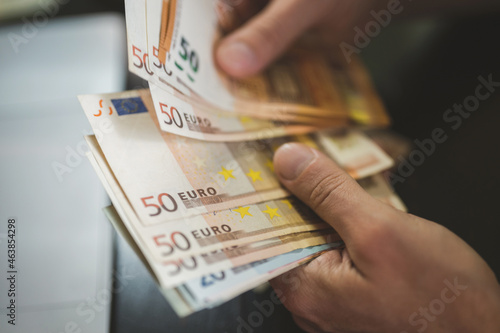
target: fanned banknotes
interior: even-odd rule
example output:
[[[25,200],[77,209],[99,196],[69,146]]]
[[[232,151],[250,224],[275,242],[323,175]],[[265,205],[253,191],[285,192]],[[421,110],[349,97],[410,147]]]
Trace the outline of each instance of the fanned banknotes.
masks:
[[[244,210],[215,212],[211,221],[204,216],[185,219],[179,222],[167,222],[152,226],[143,225],[128,202],[126,197],[101,154],[91,145],[90,159],[95,169],[110,197],[126,228],[138,246],[164,288],[174,287],[191,278],[225,269],[243,265],[301,248],[340,241],[337,234],[301,203],[290,199],[286,200],[286,206],[282,210],[270,207],[271,203],[264,203],[264,207],[254,206],[252,210],[254,214],[259,211],[263,213],[250,220],[245,220]],[[251,241],[253,235],[245,235],[245,228],[249,228],[256,233],[280,231],[272,225],[272,220],[285,212],[294,217],[296,226],[309,224],[309,228],[303,228],[303,232],[293,232],[276,236],[276,233],[257,241]],[[232,233],[232,237],[241,237],[241,241],[229,247],[226,242],[231,241],[231,237],[224,237]],[[216,250],[203,252],[203,247]],[[247,227],[242,227],[237,224],[248,223]],[[230,215],[234,216],[232,221],[226,217]],[[293,225],[283,227],[293,228]]]
[[[162,292],[179,316],[185,316],[197,311],[216,306],[249,290],[316,257],[325,251],[342,245],[342,241],[300,249],[249,264],[202,275],[196,278],[186,280],[181,284],[172,288],[164,287],[153,271],[148,261],[131,235],[113,206],[108,206],[104,210],[107,216],[116,229],[126,240],[153,275],[160,286]]]
[[[222,73],[214,64],[213,47],[222,36],[217,24],[217,12],[212,1],[180,0],[175,1],[149,0],[126,1],[129,65],[131,71],[149,81],[158,114],[169,115],[173,119],[162,126],[162,130],[183,135],[179,128],[181,116],[178,111],[197,114],[198,119],[211,119],[195,123],[197,131],[206,135],[197,135],[198,139],[217,140],[212,134],[211,123],[221,123],[229,117],[245,116],[245,121],[263,119],[282,122],[281,126],[298,128],[306,126],[318,128],[331,127],[346,127],[355,124],[366,126],[388,126],[389,119],[371,84],[365,69],[357,59],[347,66],[339,52],[304,43],[297,45],[263,73],[250,78],[237,80]],[[267,131],[267,136],[286,136],[287,131],[269,130],[269,126],[254,121],[251,126],[254,130]],[[241,136],[231,136],[226,141],[249,139]],[[156,103],[158,99],[171,101]]]
[[[216,2],[209,0],[125,0],[128,42],[129,70],[149,82],[149,88],[116,93],[78,96],[95,135],[85,137],[90,148],[88,157],[114,205],[105,209],[105,214],[142,260],[156,280],[162,292],[180,317],[220,304],[328,251],[343,244],[338,234],[311,210],[282,187],[274,173],[273,156],[277,148],[286,142],[299,142],[322,151],[334,160],[372,196],[403,211],[405,207],[381,173],[394,165],[393,160],[362,131],[367,127],[383,127],[389,125],[389,119],[371,83],[366,70],[357,58],[347,65],[336,50],[322,47],[310,39],[302,40],[262,73],[246,79],[232,79],[220,71],[214,61],[214,46],[223,36]]]
[[[161,218],[155,215],[161,210],[163,214],[175,213],[167,200],[183,201],[193,197],[195,190],[167,193],[172,187],[172,180],[177,181],[184,176],[184,169],[178,168],[179,174],[164,175],[166,179],[159,178],[157,182],[148,182],[140,174],[154,175],[161,174],[163,168],[176,162],[175,156],[164,163],[158,163],[153,156],[167,156],[181,151],[161,149],[165,136],[177,139],[174,135],[161,132],[155,124],[155,115],[147,112],[120,115],[114,108],[106,118],[96,117],[89,112],[88,116],[99,138],[93,136],[87,138],[90,148],[90,158],[126,228],[144,255],[163,289],[177,287],[186,281],[282,254],[297,249],[340,241],[335,232],[304,205],[292,197],[276,183],[275,197],[268,200],[256,199],[256,203],[247,202],[228,209],[209,208],[172,218],[165,215]],[[359,144],[358,149],[368,149],[367,153],[373,153],[374,148],[381,157],[379,170],[391,166],[391,160],[368,139],[359,133],[343,134],[338,136],[338,146],[349,152],[353,145]],[[377,177],[370,181],[366,178],[359,181],[369,186],[380,200],[390,203],[394,203],[394,194],[384,183],[383,178]],[[161,191],[163,195],[138,198],[128,192],[128,186],[138,187],[140,193],[151,191],[150,186],[162,185],[162,180],[167,181]],[[228,145],[187,139],[182,142],[181,150],[193,149],[190,145],[198,145],[216,153],[216,148]],[[319,148],[317,142],[335,137],[322,133],[319,141],[310,136],[298,138],[303,143]],[[342,156],[343,149],[331,150],[337,159],[347,165],[359,165]],[[142,220],[138,210],[133,207],[132,202],[137,202],[151,220]],[[248,180],[262,180],[258,171],[252,169]],[[272,157],[273,144],[268,144],[269,162]],[[250,195],[258,198],[258,188],[254,188]],[[144,140],[144,144],[132,151],[127,148],[136,146]],[[119,160],[112,166],[109,156]],[[222,172],[220,180],[224,180],[228,174]],[[109,157],[104,152],[104,147],[108,147]],[[246,144],[255,148],[256,142]],[[283,139],[275,139],[278,146]],[[364,174],[360,171],[353,174]],[[239,288],[241,292],[247,289]]]
[[[136,91],[115,94],[96,96],[92,95],[80,97],[84,110],[95,132],[99,146],[142,223],[151,225],[168,220],[172,220],[286,197],[289,193],[281,187],[275,174],[272,162],[274,152],[282,143],[294,141],[302,142],[318,149],[322,149],[341,165],[347,167],[350,174],[355,178],[365,177],[382,171],[394,165],[392,159],[360,132],[348,132],[348,140],[344,139],[346,134],[320,134],[320,140],[317,135],[305,135],[244,142],[208,142],[185,138],[161,131],[155,112],[145,96],[137,95]],[[105,113],[98,113],[96,109],[98,99],[103,107],[110,110]],[[327,149],[323,149],[322,142],[328,143]],[[343,148],[347,144],[343,141],[349,141],[348,148]],[[359,158],[366,154],[368,159]],[[362,152],[357,154],[352,151]]]

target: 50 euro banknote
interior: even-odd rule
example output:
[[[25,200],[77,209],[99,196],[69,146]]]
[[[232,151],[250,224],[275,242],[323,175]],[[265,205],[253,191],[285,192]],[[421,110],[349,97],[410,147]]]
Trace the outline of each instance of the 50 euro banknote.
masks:
[[[332,248],[343,246],[343,242],[332,243],[300,249],[281,255],[244,265],[199,277],[185,282],[176,288],[184,301],[189,304],[189,313],[216,306],[258,286],[262,283],[278,276],[302,264],[306,263]],[[392,189],[382,174],[378,174],[358,181],[361,186],[371,195],[382,202],[390,205],[399,210],[406,211],[406,207],[400,198]]]
[[[208,142],[185,138],[161,131],[155,112],[151,106],[149,95],[142,95],[136,91],[115,94],[79,96],[80,101],[96,135],[98,145],[117,180],[142,224],[151,225],[181,218],[287,197],[289,193],[281,187],[275,174],[272,161],[274,152],[281,144],[293,141],[302,142],[318,149],[323,149],[315,135],[307,135],[241,142]],[[358,131],[354,136],[359,136],[359,140],[349,140],[354,143],[346,149],[330,150],[330,156],[342,166],[349,165],[355,167],[349,171],[354,178],[359,178],[380,172],[392,166],[394,162],[377,146],[372,143]],[[349,158],[342,158],[343,154],[358,158],[356,154],[347,154],[352,150],[363,150],[363,154],[373,156],[368,164],[350,162]]]
[[[300,249],[245,265],[208,274],[189,280],[174,288],[164,288],[158,283],[160,289],[178,315],[183,317],[204,309],[217,306],[252,289],[269,280],[313,259],[328,250],[341,245],[343,243],[335,243]],[[122,235],[140,258],[147,268],[149,265],[134,242],[125,231]],[[105,209],[107,217],[115,226],[121,222],[115,222],[120,219],[112,206]]]
[[[152,269],[148,261],[135,241],[128,231],[116,210],[112,205],[104,209],[105,214],[118,232],[126,241],[154,277],[161,291],[177,314],[182,317],[204,309],[216,306],[258,286],[263,283],[300,265],[309,261],[328,250],[343,245],[339,242],[300,249],[283,254],[229,269],[202,275],[196,278],[186,280],[178,286],[170,288],[164,287]]]
[[[158,58],[170,67],[180,82],[204,100],[223,109],[252,114],[257,117],[272,117],[285,114],[302,115],[309,117],[323,117],[325,122],[328,118],[349,119],[354,123],[371,126],[385,126],[389,124],[389,118],[373,87],[365,69],[357,57],[348,65],[340,52],[332,47],[327,47],[311,40],[299,43],[293,47],[267,69],[261,73],[245,79],[231,78],[220,70],[215,63],[214,48],[222,36],[222,31],[218,21],[220,17],[216,2],[208,0],[148,0],[146,6],[158,7],[163,6]],[[158,20],[158,14],[151,19]],[[157,27],[157,22],[152,26]]]
[[[112,172],[93,137],[87,137],[91,153],[90,159],[119,214],[127,223],[127,227],[133,230],[143,251],[147,251],[154,260],[177,260],[222,249],[226,249],[276,237],[308,231],[328,229],[329,225],[325,223],[306,206],[293,197],[267,201],[199,215],[183,219],[150,225],[143,225],[139,220]]]
[[[331,228],[287,234],[277,237],[273,237],[249,243],[227,247],[205,253],[189,255],[192,245],[186,235],[178,231],[168,234],[171,229],[172,225],[163,225],[164,229],[156,230],[162,234],[150,238],[149,228],[140,224],[130,206],[126,204],[126,200],[117,189],[118,185],[110,180],[109,175],[104,174],[109,171],[98,162],[94,154],[89,152],[88,156],[102,182],[123,222],[122,228],[127,230],[138,246],[158,280],[164,288],[171,288],[179,285],[188,280],[207,274],[239,266],[285,253],[301,248],[335,242],[340,240],[338,234]],[[181,227],[181,223],[190,223],[185,220],[174,223],[173,227]],[[231,223],[222,219],[219,223]],[[154,246],[147,246],[153,242]]]
[[[308,231],[328,229],[329,225],[325,223],[305,205],[293,197],[288,197],[277,200],[271,200],[255,204],[247,204],[242,206],[186,218],[180,221],[169,221],[152,225],[145,225],[140,222],[102,153],[93,137],[87,137],[91,153],[91,159],[96,170],[110,197],[129,227],[135,231],[138,241],[154,260],[174,259],[176,260],[216,250],[238,246],[266,239]],[[392,204],[398,202],[393,199],[394,194],[387,185],[384,179],[377,176],[360,180],[360,184],[366,188],[368,192],[386,203]]]
[[[271,279],[299,265],[312,259],[324,251],[334,247],[341,246],[342,242],[331,243],[314,247],[299,249],[288,253],[257,261],[244,265],[209,273],[193,278],[184,280],[181,284],[171,288],[164,287],[166,283],[158,277],[151,268],[151,266],[138,245],[137,239],[134,239],[117,212],[113,207],[106,208],[106,214],[117,230],[127,241],[155,277],[163,293],[179,316],[184,316],[208,307],[212,307],[222,303]],[[376,175],[359,181],[361,186],[371,194],[381,201],[388,203],[399,209],[404,209],[404,205],[400,206],[400,198],[391,190],[383,176]],[[225,215],[217,215],[222,223],[228,222]],[[113,203],[121,205],[116,199],[115,195],[111,192]],[[190,262],[194,264],[193,258],[189,258]]]
[[[301,232],[330,229],[326,224],[304,204],[292,197],[277,200],[273,200],[195,216],[178,221],[169,221],[152,225],[145,225],[140,222],[114,175],[94,138],[88,136],[88,141],[91,153],[90,157],[95,169],[115,206],[138,243],[151,260],[174,262],[208,252],[229,248],[229,252],[224,252],[223,257],[234,251],[235,246],[239,247],[238,253],[242,254],[241,246],[265,240],[275,239],[280,244],[284,243],[283,236],[292,235],[296,238],[291,238],[286,241],[291,242],[297,240],[297,235]],[[389,199],[393,194],[388,187],[383,187],[383,179],[377,178],[368,183],[370,188],[369,192],[376,193],[376,197],[391,203]],[[260,251],[254,247],[249,253]],[[214,252],[214,256],[220,257],[221,253]],[[205,261],[213,261],[204,256]],[[267,243],[264,247],[271,246]]]
[[[365,69],[356,58],[349,66],[343,63],[341,55],[330,48],[317,50],[309,45],[297,47],[286,54],[267,70],[261,74],[244,80],[238,80],[229,77],[216,68],[213,57],[213,46],[218,38],[219,30],[216,23],[216,11],[211,1],[171,1],[166,5],[174,8],[165,11],[172,20],[160,22],[160,8],[164,6],[161,0],[131,0],[125,2],[126,12],[129,70],[167,91],[173,88],[189,98],[191,103],[196,103],[206,109],[216,109],[232,113],[238,113],[257,118],[296,122],[307,124],[329,124],[336,127],[345,126],[350,122],[370,126],[387,126],[389,119],[370,81]],[[171,62],[162,61],[167,53],[161,52],[158,39],[161,34],[160,42],[173,44]],[[196,36],[193,42],[188,42],[187,35]]]
[[[129,70],[135,74],[150,82],[150,86],[158,113],[162,113],[165,98],[179,109],[179,104],[188,104],[189,108],[193,108],[198,118],[206,120],[197,124],[197,131],[205,129],[209,139],[213,140],[219,138],[212,135],[217,126],[204,126],[209,120],[211,124],[220,123],[227,123],[228,116],[236,117],[233,103],[231,107],[225,108],[218,103],[211,103],[192,91],[179,80],[170,66],[160,62],[158,56],[158,42],[161,1],[134,0],[125,2],[127,22],[127,33],[129,56]],[[327,117],[320,115],[314,115],[312,111],[307,114],[291,114],[281,111],[282,107],[287,110],[286,104],[274,104],[272,109],[268,108],[262,112],[258,112],[261,108],[259,103],[243,107],[238,107],[237,114],[244,116],[243,121],[244,127],[256,129],[256,125],[261,128],[273,128],[277,126],[265,126],[261,120],[265,119],[289,123],[298,129],[299,125],[303,128],[299,131],[303,132],[307,124],[310,132],[312,125],[324,127],[329,126],[339,127],[348,125],[346,115],[337,114],[337,117],[329,113]],[[269,131],[257,133],[274,136],[287,135],[285,131]],[[165,126],[167,131],[180,131],[174,126]],[[254,119],[261,119],[259,125]],[[156,103],[157,99],[161,101],[160,104]],[[169,97],[164,97],[167,92]]]

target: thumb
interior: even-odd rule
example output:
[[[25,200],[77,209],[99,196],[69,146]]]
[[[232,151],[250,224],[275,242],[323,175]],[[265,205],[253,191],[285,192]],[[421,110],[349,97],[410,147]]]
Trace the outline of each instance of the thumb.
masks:
[[[367,235],[382,219],[377,218],[387,216],[386,211],[392,208],[379,202],[362,189],[356,181],[352,178],[334,162],[322,153],[307,146],[296,143],[287,143],[277,150],[274,157],[274,166],[279,179],[291,192],[315,211],[323,220],[331,225],[339,234],[348,246],[354,242],[359,244],[364,242],[363,235]]]
[[[334,1],[319,1],[312,4],[310,0],[274,0],[260,13],[243,26],[221,41],[216,51],[216,58],[220,67],[231,76],[240,78],[255,74],[260,71],[280,55],[293,41],[318,20],[325,11]]]

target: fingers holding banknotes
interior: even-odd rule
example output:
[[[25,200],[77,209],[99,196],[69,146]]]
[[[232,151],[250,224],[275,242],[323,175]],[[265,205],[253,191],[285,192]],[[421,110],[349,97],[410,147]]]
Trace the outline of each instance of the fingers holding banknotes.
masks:
[[[272,281],[273,286],[285,305],[292,313],[298,325],[309,332],[422,332],[428,328],[430,332],[491,332],[499,330],[500,288],[493,272],[477,253],[452,232],[437,224],[397,210],[371,197],[349,176],[322,153],[300,144],[286,144],[276,151],[274,161],[275,169],[280,180],[290,191],[316,211],[321,218],[335,228],[346,244],[346,248],[327,252],[310,263]]]
[[[283,53],[290,44],[311,27],[322,26],[326,25],[333,36],[340,36],[357,22],[366,12],[367,4],[371,4],[374,0],[364,2],[332,0],[269,0],[262,10],[257,12],[256,5],[249,6],[250,0],[232,0],[228,3],[234,3],[234,13],[243,21],[247,21],[223,40],[216,51],[216,58],[219,66],[229,74],[235,77],[243,77],[257,73]],[[257,1],[260,5],[263,1]],[[248,19],[251,14],[255,15]]]

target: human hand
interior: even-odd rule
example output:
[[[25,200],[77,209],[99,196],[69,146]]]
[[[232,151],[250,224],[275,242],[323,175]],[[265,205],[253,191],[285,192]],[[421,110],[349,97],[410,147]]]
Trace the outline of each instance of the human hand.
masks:
[[[327,252],[309,263],[271,281],[273,287],[285,306],[290,310],[299,326],[309,332],[425,332],[500,332],[500,288],[494,273],[476,252],[449,230],[433,222],[397,210],[371,197],[351,178],[332,161],[319,152],[303,145],[291,143],[283,146],[275,153],[274,166],[280,181],[293,193],[312,208],[325,221],[333,226],[345,242],[345,249],[338,249]]]
[[[327,34],[330,42],[339,42],[344,39],[349,40],[347,36],[353,35],[353,27],[367,18],[371,9],[374,9],[382,0],[348,1],[332,0],[221,0],[231,6],[231,14],[238,16],[239,21],[246,23],[221,41],[216,51],[216,59],[220,67],[230,75],[239,78],[248,76],[259,72],[285,51],[290,44],[310,28],[317,28]]]

